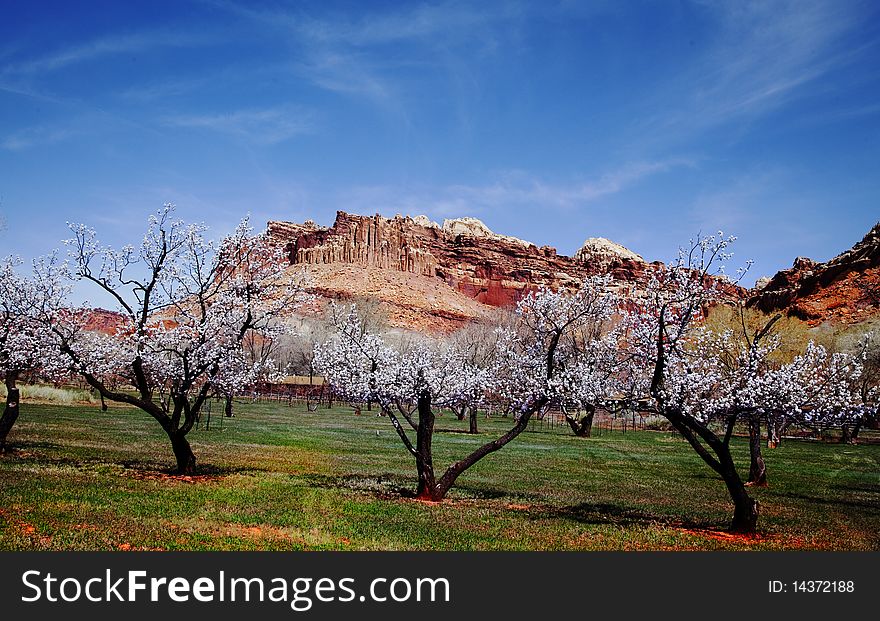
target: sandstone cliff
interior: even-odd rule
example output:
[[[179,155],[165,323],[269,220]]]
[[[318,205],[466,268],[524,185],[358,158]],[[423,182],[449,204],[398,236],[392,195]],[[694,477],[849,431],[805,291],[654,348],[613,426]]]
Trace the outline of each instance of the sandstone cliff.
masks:
[[[107,310],[101,308],[85,309],[81,312],[82,324],[83,329],[87,331],[100,332],[109,335],[116,334],[117,330],[125,323],[125,316],[118,312]]]
[[[385,302],[401,327],[442,331],[452,329],[462,322],[485,315],[494,307],[510,307],[525,295],[543,285],[553,287],[576,286],[587,275],[609,273],[619,288],[630,289],[644,283],[647,264],[641,257],[608,240],[592,239],[573,257],[559,255],[553,247],[539,247],[526,241],[492,232],[481,222],[473,218],[446,220],[441,227],[423,216],[384,218],[380,216],[362,216],[339,212],[332,227],[321,227],[311,223],[268,222],[268,233],[284,246],[291,265],[305,269],[312,279],[312,288],[327,297],[345,297],[349,295],[368,295]],[[351,268],[371,268],[362,272]]]
[[[863,238],[850,249],[825,263],[818,263],[807,258],[800,257],[795,260],[792,268],[781,271],[760,288],[753,292],[747,304],[766,312],[784,311],[813,325],[828,321],[844,323],[856,323],[880,314],[880,222]]]

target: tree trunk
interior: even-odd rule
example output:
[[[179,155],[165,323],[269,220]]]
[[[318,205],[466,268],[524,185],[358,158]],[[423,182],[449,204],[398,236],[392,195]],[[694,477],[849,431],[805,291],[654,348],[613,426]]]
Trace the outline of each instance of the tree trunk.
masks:
[[[734,516],[729,528],[730,532],[742,534],[751,534],[755,533],[759,512],[758,502],[750,497],[739,475],[731,455],[728,444],[725,442],[713,448],[717,456],[720,466],[718,470],[724,481],[734,505]]]
[[[842,427],[841,443],[846,444],[855,444],[850,430],[848,425],[844,424]]]
[[[752,415],[749,419],[749,433],[750,467],[748,484],[752,486],[767,486],[766,467],[761,451],[761,435],[760,420],[757,415]]]
[[[705,463],[722,476],[734,505],[734,516],[729,528],[731,532],[748,534],[755,533],[758,516],[758,503],[749,496],[733,461],[730,451],[729,443],[736,421],[736,416],[730,416],[727,421],[726,430],[723,439],[697,419],[688,416],[676,408],[668,407],[663,396],[664,375],[666,371],[666,355],[665,306],[660,313],[660,329],[656,340],[657,351],[650,391],[652,397],[656,400],[659,412],[681,433]]]
[[[9,372],[6,377],[5,382],[7,390],[7,395],[5,408],[3,413],[0,417],[0,452],[5,452],[7,435],[15,423],[19,415],[20,409],[20,392],[16,385],[17,373]]]
[[[546,398],[542,398],[531,408],[523,412],[516,421],[515,425],[503,435],[482,445],[467,456],[449,466],[436,484],[435,499],[439,500],[445,497],[459,476],[465,471],[487,455],[499,450],[508,444],[525,430],[532,415],[547,404]]]
[[[758,502],[749,496],[736,470],[732,468],[726,475],[722,474],[735,507],[734,516],[729,529],[732,533],[752,534],[756,531],[759,509]]]
[[[863,415],[858,418],[853,427],[851,435],[851,444],[857,444],[858,442],[860,431],[865,421],[865,416]]]
[[[441,494],[437,488],[433,465],[432,445],[433,431],[435,419],[431,406],[431,395],[423,392],[418,398],[417,407],[419,419],[417,433],[416,460],[418,475],[418,485],[416,493],[417,498],[425,500],[436,501],[442,500],[445,492]]]
[[[228,394],[225,398],[225,405],[224,409],[226,417],[234,417],[233,406],[233,396]]]
[[[574,433],[577,437],[583,437],[587,438],[591,437],[591,433],[595,412],[595,407],[591,405],[585,409],[585,414],[580,420],[565,413],[565,418]]]
[[[867,428],[874,430],[880,429],[880,407],[877,407],[873,412],[864,416],[864,423]]]
[[[755,533],[759,510],[757,501],[750,497],[738,473],[731,454],[728,442],[733,429],[734,418],[729,419],[727,433],[723,440],[702,424],[674,410],[665,410],[664,415],[688,441],[698,454],[724,481],[734,505],[734,516],[729,528],[732,533],[750,534]],[[700,442],[700,438],[710,447],[715,456]]]
[[[781,439],[781,424],[773,417],[768,417],[767,448],[773,449],[779,446]]]
[[[470,408],[469,423],[469,434],[477,434],[478,432],[477,421],[478,411],[476,407]]]
[[[196,459],[193,453],[190,445],[185,435],[179,432],[168,432],[177,463],[177,474],[184,475],[190,475],[195,473],[196,467]]]
[[[455,413],[458,420],[464,420],[466,412],[467,412],[467,406],[463,406],[459,409],[455,409],[454,407],[452,408]]]

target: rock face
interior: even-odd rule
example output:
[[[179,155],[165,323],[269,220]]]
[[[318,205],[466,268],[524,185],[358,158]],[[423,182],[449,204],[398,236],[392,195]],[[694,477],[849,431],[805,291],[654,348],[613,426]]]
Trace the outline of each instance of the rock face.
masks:
[[[109,335],[116,334],[118,328],[125,323],[125,316],[118,312],[97,308],[84,310],[81,316],[83,321],[82,328],[87,331],[100,332]]]
[[[846,323],[857,323],[880,313],[880,222],[868,232],[863,239],[850,249],[825,263],[818,263],[807,258],[798,257],[791,268],[778,273],[760,289],[754,290],[747,304],[766,312],[784,311],[813,325],[828,321]]]
[[[455,219],[445,219],[442,228],[446,234],[455,237],[462,235],[469,237],[492,239],[503,243],[507,243],[526,247],[534,245],[529,242],[510,236],[502,235],[492,232],[483,222],[478,219],[470,217]]]
[[[492,232],[485,224],[474,218],[447,220],[440,226],[422,215],[415,218],[399,216],[389,219],[378,216],[362,216],[339,212],[332,227],[320,227],[310,223],[268,222],[268,233],[284,247],[291,265],[314,266],[307,271],[314,280],[313,288],[326,295],[343,297],[350,288],[336,277],[354,278],[352,270],[331,270],[323,266],[372,268],[381,272],[402,272],[411,284],[406,287],[426,286],[435,293],[434,307],[423,310],[445,324],[469,320],[483,312],[482,307],[510,307],[525,295],[543,285],[553,287],[576,286],[588,275],[609,273],[620,288],[638,287],[645,281],[648,264],[639,256],[608,240],[592,239],[573,257],[558,255],[553,247],[539,247],[526,241]],[[372,295],[393,305],[409,296],[400,292],[401,277],[387,273],[370,276]]]
[[[415,223],[412,219],[361,218],[339,212],[336,222],[332,228],[318,227],[311,222],[301,225],[290,223],[269,222],[268,231],[272,237],[284,242],[291,263],[316,265],[339,264],[352,264],[370,268],[391,269],[433,277],[436,269],[436,259],[420,244],[420,238],[431,234],[433,227]]]
[[[597,263],[610,265],[615,262],[620,262],[627,261],[639,263],[644,263],[644,259],[639,255],[620,245],[607,239],[601,238],[588,238],[581,247],[575,254],[573,258],[580,263]]]

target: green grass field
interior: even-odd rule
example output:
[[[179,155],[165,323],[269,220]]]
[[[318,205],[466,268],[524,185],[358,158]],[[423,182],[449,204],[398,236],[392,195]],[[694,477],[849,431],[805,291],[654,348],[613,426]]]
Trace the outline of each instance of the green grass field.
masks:
[[[387,420],[366,412],[358,418],[348,408],[310,412],[277,404],[238,404],[235,419],[214,419],[210,430],[198,429],[189,434],[203,474],[187,480],[168,476],[174,458],[158,424],[136,409],[24,404],[21,419],[8,438],[16,450],[0,457],[0,549],[292,549],[542,550],[791,549],[880,549],[880,445],[853,446],[789,441],[766,453],[771,487],[754,491],[761,504],[760,535],[746,540],[723,533],[732,511],[722,483],[682,440],[662,432],[618,432],[591,439],[577,439],[561,430],[526,433],[464,474],[446,502],[431,505],[403,497],[400,491],[415,488],[415,469]],[[481,435],[439,432],[435,440],[437,467],[503,431],[510,421],[481,419]],[[468,424],[448,415],[438,419],[438,428],[460,431]],[[738,462],[747,468],[747,446],[735,438]]]

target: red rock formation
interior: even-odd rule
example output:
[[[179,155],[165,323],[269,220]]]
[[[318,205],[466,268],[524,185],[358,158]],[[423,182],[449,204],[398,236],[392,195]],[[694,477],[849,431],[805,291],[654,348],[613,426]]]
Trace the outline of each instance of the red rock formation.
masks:
[[[273,222],[268,223],[269,234],[285,245],[291,264],[325,265],[348,264],[401,271],[441,281],[458,292],[480,303],[491,306],[511,306],[529,292],[543,285],[554,287],[576,286],[585,276],[607,272],[624,287],[644,282],[647,264],[639,257],[618,246],[623,252],[597,253],[595,247],[575,258],[559,255],[554,248],[537,246],[517,239],[495,234],[473,219],[447,221],[442,228],[424,218],[362,216],[338,212],[334,225],[328,228],[318,227],[312,223],[300,224]]]
[[[268,226],[270,235],[285,241],[291,264],[332,264],[347,263],[384,269],[393,269],[433,277],[435,273],[436,261],[428,249],[430,244],[426,243],[435,229],[415,224],[411,218],[388,220],[379,216],[371,217],[351,216],[339,211],[335,225],[329,229],[316,227],[313,223],[298,225],[287,223],[270,222]]]
[[[117,330],[125,321],[125,317],[119,313],[99,308],[83,310],[83,322],[82,326],[84,330],[99,332],[110,335],[116,334]]]
[[[877,223],[859,243],[826,263],[818,263],[806,258],[796,258],[792,268],[778,272],[763,288],[753,292],[747,304],[766,312],[784,311],[813,325],[828,321],[854,324],[880,314],[880,223]]]

